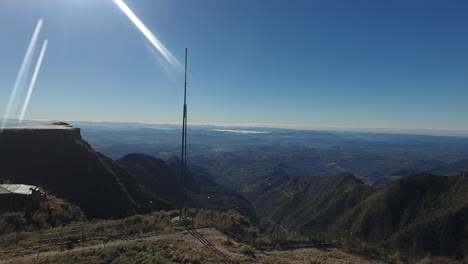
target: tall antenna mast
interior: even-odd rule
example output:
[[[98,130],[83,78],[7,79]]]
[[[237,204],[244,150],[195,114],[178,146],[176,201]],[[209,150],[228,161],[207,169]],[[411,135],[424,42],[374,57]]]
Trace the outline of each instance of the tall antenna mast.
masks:
[[[187,87],[187,47],[185,50],[185,69],[184,92],[184,101],[183,112],[182,135],[181,158],[181,181],[182,201],[179,214],[179,221],[183,221],[184,225],[187,225],[186,209],[185,208],[187,205],[187,146],[187,107],[186,103]]]

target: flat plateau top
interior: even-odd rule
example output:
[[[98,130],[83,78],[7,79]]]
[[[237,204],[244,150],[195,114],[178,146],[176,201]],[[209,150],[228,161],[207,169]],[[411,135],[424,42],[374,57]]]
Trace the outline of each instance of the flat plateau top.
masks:
[[[53,122],[55,123],[39,124],[28,124],[20,125],[8,126],[4,127],[4,130],[69,130],[76,129],[76,128],[66,123],[62,122]]]

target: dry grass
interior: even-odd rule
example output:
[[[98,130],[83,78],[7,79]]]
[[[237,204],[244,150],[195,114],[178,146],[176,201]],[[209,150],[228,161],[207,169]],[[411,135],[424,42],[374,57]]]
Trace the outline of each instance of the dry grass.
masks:
[[[150,237],[131,240],[120,240],[109,243],[104,247],[100,245],[89,246],[84,249],[78,248],[67,251],[54,251],[12,259],[6,263],[22,264],[20,263],[84,263],[88,264],[99,263],[224,263],[223,259],[218,255],[205,247],[197,240],[184,230],[178,232]],[[215,229],[206,228],[198,230],[198,232],[235,263],[267,263],[272,264],[309,263],[378,263],[359,256],[348,253],[341,249],[333,248],[326,248],[322,249],[312,248],[287,251],[280,251],[260,252],[247,245],[232,240]],[[246,246],[250,248],[254,254],[244,254]]]
[[[356,263],[356,264],[361,263],[381,263],[374,260],[366,259],[361,256],[348,253],[342,249],[334,248],[309,248],[305,249],[300,249],[288,251],[279,251],[269,252],[265,254],[261,254],[257,255],[258,263],[284,264],[288,263],[295,264],[300,264],[304,263],[313,264],[340,264],[345,263],[349,264]]]

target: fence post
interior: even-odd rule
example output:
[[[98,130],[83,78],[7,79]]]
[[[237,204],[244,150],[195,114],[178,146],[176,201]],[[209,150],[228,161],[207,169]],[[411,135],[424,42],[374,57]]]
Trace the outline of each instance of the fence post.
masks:
[[[368,245],[369,244],[365,243],[364,253],[366,258],[367,260],[368,258]]]
[[[104,236],[104,224],[102,219],[101,224],[101,240],[103,244],[104,248],[105,247]]]
[[[41,249],[42,241],[42,232],[43,231],[39,230],[39,243],[37,255],[38,257]]]
[[[61,230],[60,241],[60,245],[63,252],[64,249],[64,226],[62,226]]]
[[[349,250],[350,246],[350,242],[351,234],[350,235],[351,231],[348,231],[347,238],[347,246]]]
[[[83,232],[81,232],[82,238],[81,240],[82,244],[82,249],[84,252],[84,223],[82,223],[82,227],[81,231]]]

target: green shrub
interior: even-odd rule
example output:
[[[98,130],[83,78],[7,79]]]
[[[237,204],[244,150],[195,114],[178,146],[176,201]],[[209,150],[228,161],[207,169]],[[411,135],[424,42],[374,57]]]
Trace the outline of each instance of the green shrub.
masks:
[[[247,256],[255,258],[255,250],[252,246],[248,245],[245,245],[241,247],[240,250],[241,253]]]
[[[0,234],[5,234],[13,232],[30,231],[55,227],[62,226],[78,221],[85,221],[86,219],[81,209],[63,200],[51,195],[47,195],[44,199],[37,210],[25,212],[17,212],[7,213],[0,215]]]
[[[24,215],[24,213],[20,212],[15,212],[13,213],[9,213],[5,214],[2,216],[4,220],[10,228],[8,229],[12,229],[15,231],[19,231],[23,230],[24,226],[25,225],[27,221]]]
[[[37,229],[43,229],[47,227],[48,225],[48,215],[42,212],[38,212],[40,213],[33,214],[31,218],[31,224]]]
[[[443,256],[441,257],[434,257],[432,261],[432,263],[437,264],[460,264],[460,262],[454,259],[447,257]]]
[[[429,258],[424,258],[420,260],[415,264],[432,264],[432,260]]]

